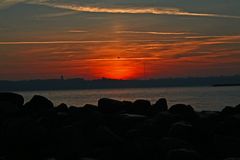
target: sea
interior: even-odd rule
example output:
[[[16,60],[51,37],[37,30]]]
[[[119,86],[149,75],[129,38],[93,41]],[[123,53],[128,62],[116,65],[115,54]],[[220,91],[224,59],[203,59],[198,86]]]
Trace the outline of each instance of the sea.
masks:
[[[82,107],[86,104],[90,104],[97,105],[99,98],[110,98],[120,100],[130,101],[134,101],[138,99],[142,99],[149,100],[153,104],[160,98],[166,98],[169,106],[180,103],[187,104],[193,106],[195,110],[200,111],[206,110],[211,111],[218,111],[222,110],[226,106],[235,106],[240,104],[240,86],[233,86],[231,87],[172,87],[150,88],[132,88],[110,89],[99,89],[79,90],[75,90],[39,91],[28,91],[14,92],[20,94],[24,96],[25,102],[29,101],[34,95],[39,95],[44,96],[51,100],[54,104],[56,106],[62,103],[64,103],[70,106]]]

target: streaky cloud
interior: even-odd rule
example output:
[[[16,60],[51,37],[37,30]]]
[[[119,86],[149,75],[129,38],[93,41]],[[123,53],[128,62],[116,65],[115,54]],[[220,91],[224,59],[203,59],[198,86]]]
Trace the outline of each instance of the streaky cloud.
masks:
[[[64,9],[81,12],[101,13],[106,13],[125,14],[147,14],[162,15],[166,15],[185,16],[206,17],[225,18],[240,19],[240,16],[226,15],[221,14],[205,13],[199,13],[183,11],[183,10],[176,8],[160,8],[148,7],[128,8],[123,8],[103,7],[85,6],[70,4],[65,3],[61,4],[57,3],[41,2],[35,3],[37,2],[30,2],[33,4],[43,5],[51,7]]]
[[[66,16],[73,15],[79,12],[73,11],[67,11],[67,12],[53,13],[36,16],[39,18],[50,18],[61,17]]]
[[[43,44],[47,44],[45,45],[52,44],[80,44],[97,43],[120,43],[123,41],[117,40],[88,40],[90,41],[86,40],[81,40],[83,41],[0,41],[0,45],[26,45]],[[127,42],[155,42],[156,40],[124,40]],[[175,40],[157,40],[159,42],[170,42]]]
[[[0,45],[32,45],[37,44],[41,45],[56,44],[82,44],[101,43],[121,43],[124,41],[120,40],[74,40],[70,41],[0,41]],[[233,43],[238,44],[240,39],[240,35],[234,35],[236,36],[230,35],[221,36],[193,36],[191,37],[185,36],[182,38],[189,39],[195,39],[202,44],[229,44]],[[125,42],[135,42],[142,43],[161,42],[165,43],[172,42],[176,42],[176,40],[167,40],[145,39],[137,39],[127,40],[126,38]],[[67,32],[74,33],[86,33],[89,31],[79,30],[70,30]],[[171,33],[170,32],[166,34],[168,35]],[[205,39],[204,41],[200,39]]]
[[[9,7],[10,6],[17,4],[17,3],[26,2],[26,0],[1,0],[0,3],[0,9]]]
[[[82,60],[89,61],[122,61],[137,60],[161,60],[164,58],[156,57],[126,57],[120,58],[122,57],[118,57],[116,58],[92,58],[84,59]]]
[[[33,3],[43,3],[49,1],[47,0],[0,0],[0,9],[5,8],[7,8],[11,6],[15,5],[19,3],[30,3],[28,2]]]
[[[3,42],[4,41],[0,42],[0,45],[24,45],[39,44],[74,44],[89,43],[115,43],[120,41],[17,41]]]
[[[66,32],[73,33],[88,33],[88,31],[84,30],[70,30]]]
[[[240,38],[240,35],[226,35],[228,36],[224,35],[217,36],[213,36],[209,35],[211,36],[188,36],[184,38],[193,39],[199,39],[214,38]]]
[[[115,33],[124,34],[144,34],[159,35],[183,35],[192,34],[194,33],[186,32],[163,32],[149,31],[118,31]]]

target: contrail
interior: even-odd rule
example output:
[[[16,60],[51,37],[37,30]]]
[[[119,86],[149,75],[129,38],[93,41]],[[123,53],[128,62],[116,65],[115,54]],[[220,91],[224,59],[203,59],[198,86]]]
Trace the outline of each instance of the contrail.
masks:
[[[41,2],[40,3],[32,2],[35,4],[43,5],[56,8],[66,9],[74,11],[82,12],[101,13],[106,13],[125,14],[146,14],[163,15],[167,15],[186,16],[205,17],[210,17],[227,18],[240,19],[240,16],[224,15],[220,14],[202,13],[198,13],[183,11],[179,9],[175,8],[157,8],[151,7],[145,8],[147,7],[141,8],[121,8],[103,7],[83,6],[79,5],[67,4],[59,4],[55,3]]]

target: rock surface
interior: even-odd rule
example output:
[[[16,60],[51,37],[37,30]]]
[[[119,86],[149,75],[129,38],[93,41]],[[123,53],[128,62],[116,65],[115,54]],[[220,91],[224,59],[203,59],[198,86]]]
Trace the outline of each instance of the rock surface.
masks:
[[[227,106],[221,111],[206,111],[196,112],[192,106],[184,104],[178,104],[174,105],[168,109],[167,100],[162,98],[152,105],[149,101],[140,99],[134,102],[122,101],[106,98],[100,99],[97,106],[89,104],[82,107],[68,106],[64,103],[54,107],[53,103],[45,97],[39,96],[35,96],[28,102],[24,105],[24,100],[22,96],[14,93],[0,93],[0,159],[9,160],[21,159],[28,160],[46,160],[50,159],[59,160],[124,160],[178,160],[182,159],[189,160],[229,160],[239,159],[240,155],[240,104],[235,107]]]

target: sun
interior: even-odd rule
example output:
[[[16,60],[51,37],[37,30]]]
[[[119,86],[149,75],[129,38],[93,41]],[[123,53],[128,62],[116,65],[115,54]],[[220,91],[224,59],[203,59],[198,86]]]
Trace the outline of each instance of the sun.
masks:
[[[95,69],[92,71],[95,76],[99,78],[104,77],[104,78],[124,80],[132,79],[136,79],[137,77],[141,76],[142,72],[141,71],[141,66],[139,66],[136,62],[125,60],[115,59],[117,60],[102,61],[98,62],[97,66],[93,68]]]
[[[131,78],[134,74],[132,70],[127,66],[109,66],[109,67],[106,71],[103,76],[107,78],[114,79],[131,79]]]

